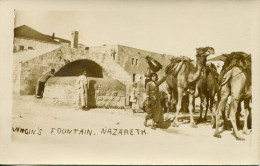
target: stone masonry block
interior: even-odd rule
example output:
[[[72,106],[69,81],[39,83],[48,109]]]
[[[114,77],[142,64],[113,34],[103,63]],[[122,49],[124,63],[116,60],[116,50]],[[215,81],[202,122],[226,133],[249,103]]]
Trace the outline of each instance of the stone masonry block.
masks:
[[[106,107],[110,108],[120,107],[124,107],[125,105],[123,94],[125,94],[125,89],[121,90],[114,91],[109,95],[108,91],[104,90],[110,88],[111,90],[111,87],[123,84],[116,80],[103,79],[97,78],[93,78],[89,77],[89,84],[90,82],[88,93],[88,105],[91,107]],[[76,98],[75,97],[75,82],[77,78],[78,77],[53,77],[55,78],[50,78],[46,84],[46,90],[44,96],[44,97],[49,98],[60,100],[60,102],[73,105],[72,99]],[[122,94],[119,96],[115,96],[115,94]],[[124,92],[119,92],[122,91]]]

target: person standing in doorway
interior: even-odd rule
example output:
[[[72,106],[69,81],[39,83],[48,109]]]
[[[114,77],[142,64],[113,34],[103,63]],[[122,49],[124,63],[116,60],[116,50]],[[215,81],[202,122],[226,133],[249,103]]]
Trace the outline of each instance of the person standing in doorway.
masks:
[[[146,91],[146,89],[147,83],[151,81],[151,74],[152,72],[150,68],[148,66],[147,70],[144,75],[145,76],[145,80],[144,83],[145,81],[144,87]],[[143,111],[146,112],[146,100],[144,100],[143,107]],[[144,99],[146,99],[146,93],[144,93]]]
[[[87,105],[88,89],[88,85],[87,72],[85,71],[83,71],[82,75],[79,76],[76,81],[76,105],[81,107],[82,110],[86,110],[88,109]]]
[[[132,108],[133,113],[134,113],[138,112],[139,108],[138,100],[137,99],[137,94],[138,96],[137,91],[137,84],[135,81],[132,86],[130,96],[130,100]]]
[[[137,98],[139,106],[139,108],[138,112],[141,112],[139,111],[143,110],[144,97],[145,87],[143,82],[143,78],[141,75],[140,78],[138,82],[137,83]]]
[[[52,70],[48,72],[41,76],[38,81],[38,85],[37,85],[35,97],[38,98],[42,98],[43,96],[45,85],[45,84],[50,77],[54,77],[55,69],[50,69]]]

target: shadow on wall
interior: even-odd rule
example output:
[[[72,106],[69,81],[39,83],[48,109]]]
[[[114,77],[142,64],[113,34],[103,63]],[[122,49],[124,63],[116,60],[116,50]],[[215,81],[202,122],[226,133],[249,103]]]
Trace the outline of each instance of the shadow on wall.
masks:
[[[83,59],[85,60],[77,60],[69,63],[64,66],[56,72],[55,77],[66,77],[77,76],[81,75],[84,70],[88,71],[87,72],[87,77],[103,78],[103,76],[102,67],[95,62],[94,61]]]
[[[95,95],[95,90],[96,92],[95,87],[95,85],[97,81],[95,80],[89,80],[89,85],[88,94],[87,103],[88,107],[92,108],[97,106]]]

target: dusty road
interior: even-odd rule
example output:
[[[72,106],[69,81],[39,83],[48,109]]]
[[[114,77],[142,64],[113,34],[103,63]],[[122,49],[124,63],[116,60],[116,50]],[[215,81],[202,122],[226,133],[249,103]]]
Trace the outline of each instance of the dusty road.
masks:
[[[210,123],[200,123],[197,128],[191,128],[188,123],[184,123],[177,128],[171,127],[164,129],[158,129],[154,130],[144,127],[143,123],[145,114],[134,114],[130,111],[126,110],[100,109],[92,109],[88,111],[83,111],[44,99],[42,100],[36,99],[32,96],[27,96],[19,97],[15,96],[13,102],[12,142],[19,143],[33,144],[40,143],[42,146],[51,144],[54,145],[63,145],[64,149],[63,162],[68,163],[79,161],[90,163],[96,163],[100,164],[108,162],[125,163],[143,164],[141,163],[152,164],[158,163],[165,164],[180,162],[197,164],[202,161],[212,163],[227,163],[230,161],[240,164],[252,161],[255,156],[253,156],[252,135],[245,135],[246,141],[238,141],[231,135],[231,131],[226,131],[222,133],[222,138],[217,138],[213,137],[214,130],[211,127]],[[78,148],[83,148],[81,152],[73,150],[73,154],[77,156],[76,158],[66,158],[66,145],[72,145]],[[88,159],[81,156],[88,156]]]

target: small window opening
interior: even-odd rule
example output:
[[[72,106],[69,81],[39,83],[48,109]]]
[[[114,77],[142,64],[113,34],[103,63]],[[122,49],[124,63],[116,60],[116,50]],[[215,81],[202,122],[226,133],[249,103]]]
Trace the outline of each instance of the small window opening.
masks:
[[[21,46],[20,44],[19,49],[20,50],[24,50],[24,46]]]

